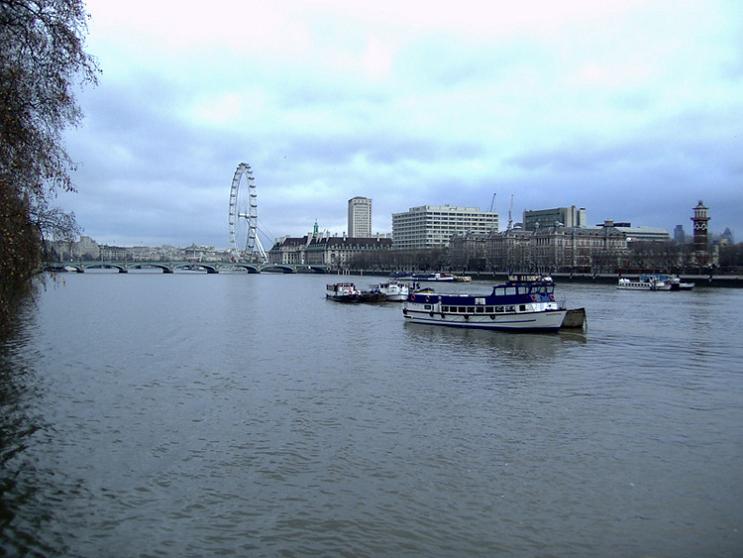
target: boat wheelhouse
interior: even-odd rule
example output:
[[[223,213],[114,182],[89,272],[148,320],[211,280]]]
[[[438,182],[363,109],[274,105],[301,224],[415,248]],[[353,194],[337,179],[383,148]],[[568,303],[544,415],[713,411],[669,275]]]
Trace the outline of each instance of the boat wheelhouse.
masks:
[[[666,282],[670,284],[670,291],[693,290],[696,284],[692,282],[683,282],[678,275],[660,275],[659,277],[663,279]]]
[[[358,302],[361,294],[360,290],[352,283],[343,283],[326,284],[326,298],[329,299],[340,302]]]
[[[555,331],[560,330],[567,311],[556,302],[554,294],[554,284],[551,279],[537,276],[513,276],[504,284],[495,286],[490,294],[457,294],[413,293],[404,304],[403,313],[405,320],[412,323],[441,325],[453,327],[510,331]]]

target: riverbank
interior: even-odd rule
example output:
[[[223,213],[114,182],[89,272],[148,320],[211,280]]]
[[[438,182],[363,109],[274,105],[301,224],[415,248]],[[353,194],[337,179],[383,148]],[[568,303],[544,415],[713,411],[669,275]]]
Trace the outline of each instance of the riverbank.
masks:
[[[550,274],[556,282],[565,283],[617,284],[619,277],[638,277],[639,274],[627,274],[605,273],[596,274],[586,273],[569,273],[558,272]],[[693,282],[697,287],[743,288],[743,275],[714,275],[692,274],[680,274],[680,279],[685,282]],[[475,280],[499,282],[504,281],[509,274],[501,272],[488,272],[463,271],[450,273],[461,276],[468,276]],[[377,270],[352,270],[350,274],[376,276],[388,276],[390,273]]]

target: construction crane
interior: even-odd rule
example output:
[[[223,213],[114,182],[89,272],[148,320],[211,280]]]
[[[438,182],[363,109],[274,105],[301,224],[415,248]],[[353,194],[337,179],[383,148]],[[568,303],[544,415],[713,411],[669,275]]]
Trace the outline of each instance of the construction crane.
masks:
[[[489,211],[492,212],[494,211],[495,204],[496,198],[496,193],[493,193],[492,200],[491,202]]]
[[[507,230],[511,230],[513,222],[512,221],[512,216],[513,202],[514,196],[515,195],[511,194],[510,203],[508,213],[508,217]]]

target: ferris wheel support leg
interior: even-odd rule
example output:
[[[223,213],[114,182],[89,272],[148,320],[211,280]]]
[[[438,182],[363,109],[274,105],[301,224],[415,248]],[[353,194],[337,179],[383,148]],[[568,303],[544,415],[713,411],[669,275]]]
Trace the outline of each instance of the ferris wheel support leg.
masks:
[[[256,248],[258,253],[263,261],[266,262],[268,259],[267,255],[264,249],[259,237],[256,234],[255,242],[256,240]]]

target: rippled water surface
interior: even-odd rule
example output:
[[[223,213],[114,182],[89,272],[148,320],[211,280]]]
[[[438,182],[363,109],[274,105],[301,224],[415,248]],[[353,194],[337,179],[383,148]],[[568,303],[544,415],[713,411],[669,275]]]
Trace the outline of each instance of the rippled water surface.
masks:
[[[19,329],[0,347],[0,555],[83,556],[667,556],[740,556],[743,552],[743,348],[740,334],[743,291],[703,289],[680,293],[623,292],[606,285],[558,285],[558,297],[588,310],[587,333],[515,334],[459,330],[403,323],[400,306],[344,305],[324,300],[324,285],[335,276],[155,274],[70,274],[46,286],[22,315]],[[487,283],[445,287],[486,291]],[[375,278],[350,278],[364,288]]]

